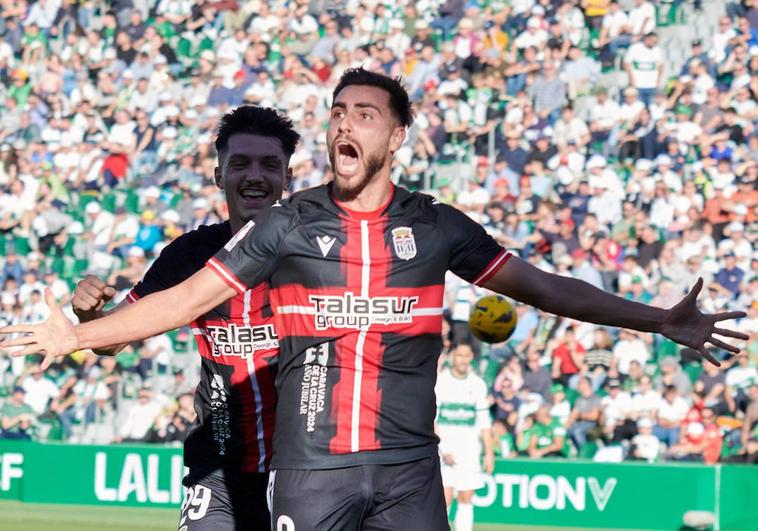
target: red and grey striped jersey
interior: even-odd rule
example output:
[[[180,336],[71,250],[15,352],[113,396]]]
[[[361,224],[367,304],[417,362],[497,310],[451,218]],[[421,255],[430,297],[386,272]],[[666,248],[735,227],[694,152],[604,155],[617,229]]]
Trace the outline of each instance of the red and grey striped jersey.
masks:
[[[278,339],[274,328],[267,284],[261,283],[245,290],[191,323],[201,359],[201,379],[195,394],[196,423],[186,438],[184,454],[186,466],[214,467],[247,472],[266,472],[270,464],[275,415],[276,396],[274,383],[278,353]],[[151,293],[170,288],[196,273],[232,237],[229,222],[201,227],[178,238],[165,248],[138,284],[134,286],[126,299],[132,302]]]
[[[391,200],[375,212],[351,212],[333,200],[329,185],[299,192],[271,208],[258,223],[250,223],[206,264],[239,293],[269,278],[272,304],[280,340],[277,411],[272,468],[333,468],[364,464],[401,463],[436,454],[437,441],[434,433],[436,362],[440,352],[444,278],[448,268],[466,280],[483,285],[511,255],[486,234],[482,227],[457,210],[430,197],[395,187]]]

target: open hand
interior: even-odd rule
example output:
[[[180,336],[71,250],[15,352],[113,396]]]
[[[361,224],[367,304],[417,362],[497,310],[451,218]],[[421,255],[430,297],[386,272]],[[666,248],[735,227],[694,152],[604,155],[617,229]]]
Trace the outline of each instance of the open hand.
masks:
[[[725,350],[737,355],[741,349],[715,337],[717,335],[743,340],[749,339],[748,335],[730,329],[720,328],[715,325],[721,321],[745,317],[746,313],[741,311],[727,312],[715,314],[704,314],[699,311],[696,304],[696,299],[703,286],[703,279],[700,277],[689,293],[675,306],[669,310],[661,329],[663,335],[676,342],[697,351],[701,356],[717,366],[721,365],[719,361],[709,353],[706,347],[706,343]]]
[[[44,352],[45,356],[40,369],[45,370],[56,357],[64,356],[77,350],[79,342],[73,324],[68,320],[55,300],[50,288],[45,288],[45,300],[51,312],[49,318],[40,324],[32,325],[27,324],[7,326],[0,329],[0,334],[5,335],[15,333],[21,333],[25,335],[12,339],[5,339],[0,345],[3,348],[20,346],[24,347],[11,355],[17,357]]]

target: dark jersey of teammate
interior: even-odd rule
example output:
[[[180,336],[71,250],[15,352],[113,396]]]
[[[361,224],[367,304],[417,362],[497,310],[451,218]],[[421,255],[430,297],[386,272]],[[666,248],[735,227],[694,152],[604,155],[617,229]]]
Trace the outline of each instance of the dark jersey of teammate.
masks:
[[[373,213],[351,212],[333,201],[329,185],[299,192],[271,208],[259,224],[249,223],[207,265],[239,293],[269,278],[271,289],[271,303],[280,340],[277,414],[272,468],[328,469],[355,465],[401,463],[436,455],[438,440],[434,434],[436,362],[440,351],[444,277],[447,269],[476,284],[485,283],[510,256],[479,225],[454,208],[437,203],[433,198],[396,187],[390,202]]]
[[[278,348],[266,284],[261,284],[238,295],[195,320],[191,325],[201,358],[201,380],[195,393],[195,407],[198,417],[185,442],[184,459],[188,467],[198,466],[252,472],[266,472],[270,463],[276,399],[274,385]],[[178,238],[165,248],[143,278],[128,295],[127,300],[132,302],[151,293],[170,288],[196,273],[232,237],[229,222],[201,227]]]

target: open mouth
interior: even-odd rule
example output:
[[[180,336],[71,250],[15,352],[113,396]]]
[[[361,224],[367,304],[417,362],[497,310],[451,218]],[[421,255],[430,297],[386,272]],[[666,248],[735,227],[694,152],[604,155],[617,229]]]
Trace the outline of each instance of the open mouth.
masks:
[[[336,146],[336,164],[338,173],[342,175],[351,175],[357,172],[359,165],[359,157],[358,150],[351,144],[344,141],[339,141]]]
[[[240,190],[239,195],[247,202],[254,202],[266,198],[269,194],[268,190],[263,189],[259,188],[247,188]]]

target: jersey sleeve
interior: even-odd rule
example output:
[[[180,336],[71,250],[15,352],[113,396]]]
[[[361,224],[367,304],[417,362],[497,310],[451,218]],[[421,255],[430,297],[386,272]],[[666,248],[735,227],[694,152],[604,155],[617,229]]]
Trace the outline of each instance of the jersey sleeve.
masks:
[[[468,282],[481,286],[485,284],[512,255],[506,250],[487,234],[483,227],[460,211],[447,205],[438,205],[441,229],[450,243],[449,269]]]
[[[186,246],[186,238],[180,237],[165,248],[153,263],[143,277],[130,291],[126,297],[126,302],[133,303],[150,294],[171,288],[187,278],[182,266],[187,263],[184,255]]]
[[[240,294],[266,280],[278,266],[281,244],[294,225],[294,217],[289,209],[283,206],[274,206],[256,221],[251,221],[238,231],[220,251],[207,262],[206,266],[219,276],[224,282]]]

